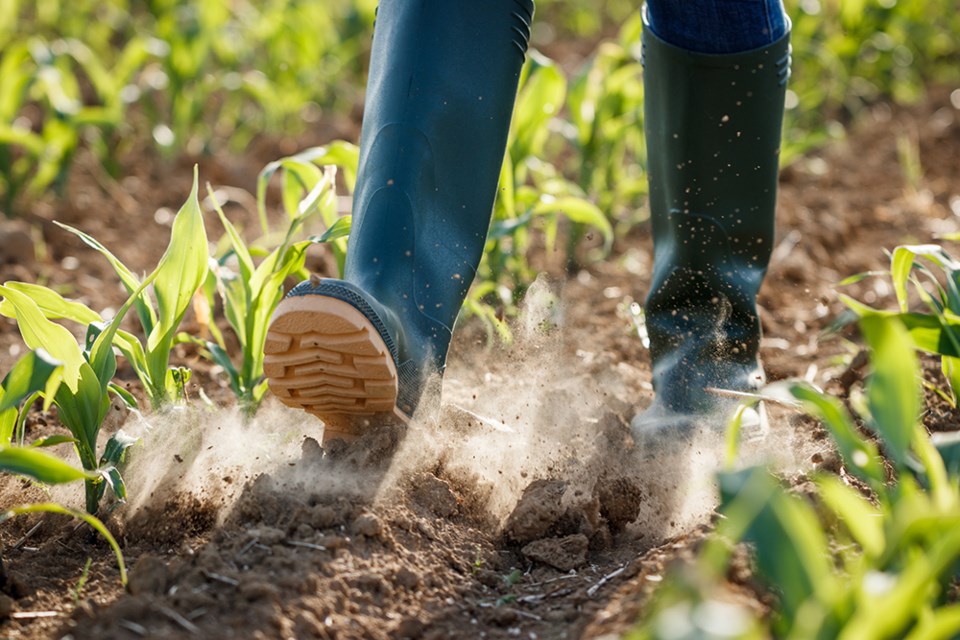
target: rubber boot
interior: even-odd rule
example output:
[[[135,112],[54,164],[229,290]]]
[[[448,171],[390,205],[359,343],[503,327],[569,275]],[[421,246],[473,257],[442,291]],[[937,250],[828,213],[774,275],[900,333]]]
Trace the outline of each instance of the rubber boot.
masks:
[[[648,26],[643,33],[646,135],[654,254],[653,282],[644,307],[650,345],[655,395],[653,406],[633,419],[634,428],[641,430],[712,413],[725,405],[713,390],[755,391],[765,380],[758,356],[761,329],[755,301],[772,252],[779,155],[786,83],[790,64],[789,34],[766,47],[741,53],[717,55],[691,52],[662,41]]]
[[[321,417],[326,424],[325,439],[334,435],[350,437],[374,422],[392,417],[406,422],[414,414],[431,379],[439,385],[454,324],[481,257],[486,239],[520,73],[529,40],[533,0],[383,0],[377,11],[361,140],[360,163],[344,277],[302,282],[280,303],[272,319],[265,348],[265,371],[271,390],[285,403]]]

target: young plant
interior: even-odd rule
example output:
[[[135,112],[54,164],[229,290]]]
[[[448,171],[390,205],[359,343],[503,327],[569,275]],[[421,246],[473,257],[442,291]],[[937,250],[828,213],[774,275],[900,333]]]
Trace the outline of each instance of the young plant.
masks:
[[[534,241],[534,230],[541,230],[548,256],[554,252],[564,220],[575,227],[594,228],[603,236],[603,253],[608,252],[614,240],[613,228],[601,210],[590,200],[576,183],[564,177],[558,168],[547,160],[553,153],[551,146],[553,127],[564,105],[568,83],[561,69],[551,60],[533,52],[523,70],[499,184],[490,232],[476,281],[464,305],[465,312],[480,317],[490,329],[506,337],[510,334],[501,318],[516,313],[516,302],[535,277],[535,269],[529,264],[528,255]]]
[[[345,242],[350,228],[350,216],[338,217],[336,195],[336,170],[334,166],[319,167],[314,163],[334,161],[345,168],[347,187],[352,189],[356,172],[356,147],[341,143],[328,147],[313,149],[270,164],[263,171],[258,182],[258,196],[261,223],[265,236],[270,236],[265,204],[266,184],[276,171],[282,170],[282,202],[287,215],[287,226],[280,244],[266,255],[259,265],[254,263],[254,250],[245,244],[240,233],[229,220],[211,193],[211,199],[225,229],[229,250],[216,260],[205,288],[209,307],[214,307],[214,295],[221,297],[225,317],[239,342],[241,354],[240,361],[236,365],[228,352],[223,335],[213,322],[208,327],[214,340],[204,342],[205,355],[223,368],[244,414],[250,417],[257,411],[268,389],[263,370],[263,350],[271,314],[284,295],[284,283],[288,276],[307,277],[303,270],[306,249],[311,244],[328,242],[341,274],[346,250]],[[319,216],[328,229],[321,235],[298,241],[297,237],[313,216]]]
[[[0,293],[3,297],[3,311],[16,320],[24,342],[33,350],[43,349],[61,364],[59,385],[47,385],[38,393],[57,406],[59,419],[72,435],[72,441],[84,471],[86,509],[91,514],[96,514],[100,500],[109,484],[120,501],[125,500],[125,486],[117,468],[126,451],[137,440],[119,430],[109,438],[101,455],[97,456],[99,431],[110,407],[110,394],[116,394],[128,402],[131,398],[111,381],[117,368],[113,345],[121,320],[136,298],[152,279],[148,278],[123,306],[109,325],[93,323],[89,325],[84,348],[66,328],[48,319],[38,302],[19,289],[8,285],[0,286]]]
[[[175,218],[170,243],[156,269],[141,282],[120,261],[94,239],[76,230],[71,230],[106,256],[131,295],[108,324],[95,312],[80,303],[68,301],[52,290],[38,285],[12,282],[0,286],[0,313],[16,320],[25,343],[33,350],[43,349],[62,365],[61,383],[55,390],[47,389],[39,393],[57,406],[60,419],[70,432],[83,469],[90,474],[86,478],[86,507],[91,514],[95,512],[108,484],[121,501],[125,498],[125,486],[117,468],[125,451],[135,440],[120,430],[109,439],[101,455],[97,457],[97,439],[101,425],[110,406],[110,394],[116,395],[131,407],[137,406],[133,396],[112,381],[117,366],[114,346],[126,357],[136,372],[154,406],[159,407],[183,396],[187,372],[169,367],[169,356],[179,324],[193,296],[206,274],[206,237],[198,204],[196,178],[193,190],[187,202]],[[135,307],[147,338],[145,347],[135,336],[118,328],[130,307]],[[84,345],[79,345],[71,332],[53,320],[63,319],[79,323],[87,329]],[[156,304],[145,293],[151,284]]]
[[[713,638],[707,631],[721,627],[729,632],[724,637],[774,637],[815,639],[948,638],[960,635],[960,608],[948,598],[948,587],[960,558],[960,451],[955,436],[944,441],[929,437],[920,422],[919,367],[907,328],[897,319],[876,314],[863,317],[860,327],[872,354],[872,371],[861,399],[855,401],[858,417],[879,441],[896,474],[890,479],[875,442],[859,433],[855,421],[840,402],[803,383],[790,384],[790,392],[806,411],[820,419],[832,436],[843,461],[841,476],[823,472],[814,476],[816,506],[786,490],[767,470],[758,467],[719,474],[722,520],[701,553],[694,572],[686,578],[675,578],[664,592],[654,616],[627,638],[679,638],[669,620],[675,620],[681,611],[691,612],[704,638]],[[772,619],[763,623],[723,600],[721,584],[730,560],[732,543],[750,542],[759,576],[779,596]],[[731,627],[730,620],[736,619],[741,628]]]
[[[940,245],[924,245],[904,245],[896,247],[891,256],[891,268],[889,272],[899,307],[899,311],[876,310],[846,295],[840,295],[840,299],[857,314],[862,317],[876,315],[897,318],[906,326],[916,349],[940,356],[942,369],[949,386],[948,394],[938,390],[953,406],[957,406],[957,394],[960,389],[960,263],[949,255]],[[909,293],[912,289],[925,311],[911,311]],[[840,284],[849,284],[858,282],[869,276],[886,274],[869,273],[850,277]]]
[[[115,256],[97,240],[75,228],[59,224],[106,257],[128,293],[138,292],[131,300],[146,340],[143,344],[129,333],[116,332],[118,347],[136,372],[154,409],[185,399],[185,385],[191,375],[188,369],[169,366],[170,352],[177,338],[179,326],[195,294],[206,278],[208,250],[206,234],[197,196],[198,182],[195,168],[194,182],[190,196],[175,217],[168,246],[155,270],[142,282]],[[51,317],[61,317],[85,323],[100,320],[90,309],[82,310],[72,307],[75,314],[66,315],[58,301]],[[31,294],[50,300],[57,295],[38,287],[30,287]],[[152,300],[145,285],[152,282]]]

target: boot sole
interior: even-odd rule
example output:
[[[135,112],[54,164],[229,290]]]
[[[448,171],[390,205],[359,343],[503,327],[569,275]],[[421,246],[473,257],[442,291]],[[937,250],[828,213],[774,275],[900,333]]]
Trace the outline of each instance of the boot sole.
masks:
[[[348,302],[321,295],[305,295],[283,299],[273,314],[264,345],[264,370],[270,390],[286,405],[301,409],[321,419],[325,425],[323,441],[334,438],[355,439],[372,425],[388,422],[407,425],[410,419],[397,408],[398,380],[396,366],[390,351],[369,319]]]

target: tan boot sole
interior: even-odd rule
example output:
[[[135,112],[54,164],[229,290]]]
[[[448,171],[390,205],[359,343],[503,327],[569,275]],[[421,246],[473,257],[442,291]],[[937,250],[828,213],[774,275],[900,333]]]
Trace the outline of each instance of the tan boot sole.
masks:
[[[397,408],[398,378],[392,355],[372,323],[352,305],[338,299],[319,295],[284,298],[273,314],[264,345],[264,370],[270,390],[286,405],[301,409],[320,418],[325,424],[323,441],[335,438],[354,439],[370,426],[386,421],[408,423],[409,419]]]

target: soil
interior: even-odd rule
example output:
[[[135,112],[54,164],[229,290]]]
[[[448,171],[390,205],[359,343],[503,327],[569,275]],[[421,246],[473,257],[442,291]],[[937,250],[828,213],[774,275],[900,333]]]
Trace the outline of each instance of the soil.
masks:
[[[128,588],[121,587],[115,559],[102,539],[64,517],[25,516],[0,524],[0,638],[574,638],[617,637],[639,618],[668,569],[690,559],[712,525],[714,498],[710,478],[723,454],[716,427],[668,444],[634,442],[626,423],[652,399],[648,355],[637,334],[630,306],[646,292],[651,263],[649,229],[643,225],[619,242],[610,258],[566,278],[551,256],[543,256],[546,274],[531,288],[511,346],[491,345],[477,321],[461,326],[452,353],[439,420],[423,420],[406,434],[388,428],[372,431],[354,444],[319,447],[320,423],[271,402],[247,425],[228,407],[115,418],[107,431],[120,426],[145,438],[128,465],[131,500],[108,516],[131,570]],[[944,89],[933,89],[927,102],[908,109],[878,105],[851,131],[848,139],[798,160],[782,172],[777,246],[761,296],[762,353],[769,379],[805,378],[842,396],[864,373],[852,329],[830,331],[843,312],[836,286],[845,276],[888,267],[885,250],[903,243],[924,243],[960,228],[960,115]],[[42,281],[99,310],[117,308],[124,296],[106,262],[52,224],[53,219],[80,227],[111,247],[135,272],[150,269],[164,249],[171,217],[188,193],[194,160],[210,183],[254,192],[257,169],[286,152],[337,137],[356,137],[356,123],[345,122],[308,140],[260,140],[244,157],[218,156],[167,162],[145,151],[117,183],[81,156],[71,176],[68,199],[38,201],[26,217],[0,230],[0,280]],[[769,436],[749,438],[742,453],[745,463],[769,459],[798,484],[809,469],[839,466],[820,429],[812,420],[771,409]],[[179,347],[175,357],[195,370],[193,390],[225,404],[230,396],[220,375],[187,347]],[[754,582],[746,557],[739,557],[729,575],[732,591],[764,616],[770,599]],[[48,491],[8,475],[0,480],[0,507],[49,498]],[[894,308],[889,280],[871,277],[842,290],[877,307]],[[924,172],[920,184],[907,184],[898,159],[898,137],[916,140]],[[934,394],[928,394],[927,426],[932,430],[956,430],[960,416]],[[8,368],[23,350],[14,324],[0,320],[0,371]],[[59,431],[56,415],[31,412],[28,437]],[[227,212],[253,234],[256,215],[240,197]],[[79,491],[54,490],[52,498],[81,506]],[[310,266],[322,272],[329,258],[312,255]],[[935,363],[926,363],[928,377],[939,375]],[[208,230],[219,228],[208,213]]]

